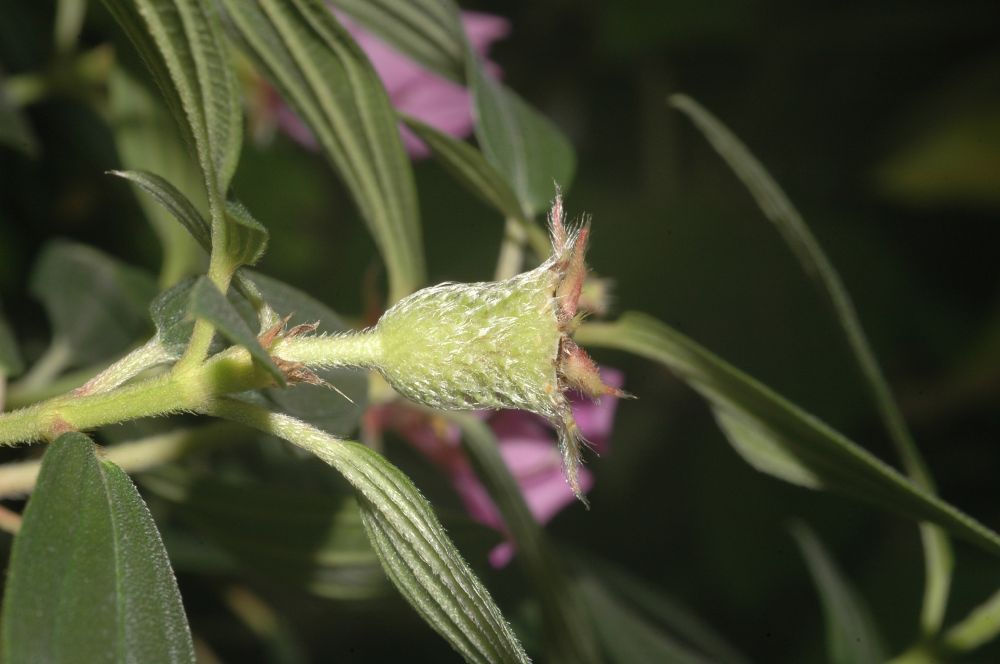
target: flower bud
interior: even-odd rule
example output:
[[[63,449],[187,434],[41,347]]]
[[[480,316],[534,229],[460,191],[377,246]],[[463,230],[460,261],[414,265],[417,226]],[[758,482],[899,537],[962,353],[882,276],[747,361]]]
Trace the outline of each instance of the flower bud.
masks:
[[[567,229],[563,222],[561,198],[557,195],[550,217],[554,254],[537,268],[500,282],[447,283],[417,291],[390,308],[367,334],[378,344],[377,361],[372,363],[398,393],[418,403],[444,410],[512,408],[530,411],[548,418],[557,429],[568,483],[579,499],[583,500],[577,476],[582,440],[564,392],[573,388],[592,398],[621,392],[602,383],[595,363],[568,336],[577,323],[577,305],[587,271],[584,259],[590,226]]]

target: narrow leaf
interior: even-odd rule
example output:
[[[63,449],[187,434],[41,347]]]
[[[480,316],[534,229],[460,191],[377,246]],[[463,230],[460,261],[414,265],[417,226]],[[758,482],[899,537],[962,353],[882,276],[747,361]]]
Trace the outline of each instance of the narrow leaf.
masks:
[[[135,45],[164,95],[171,110],[195,150],[204,175],[214,217],[220,215],[214,223],[221,223],[221,204],[237,164],[242,138],[242,117],[235,76],[229,63],[217,16],[209,9],[210,5],[198,0],[104,0],[107,6]]]
[[[945,633],[943,640],[944,645],[953,652],[968,652],[983,645],[1000,636],[1000,589],[974,609],[971,613]]]
[[[188,198],[169,182],[160,176],[150,172],[140,171],[108,171],[109,174],[131,181],[150,196],[177,221],[181,223],[195,240],[207,251],[211,252],[211,229],[209,224],[202,216]]]
[[[577,332],[580,343],[625,350],[662,363],[708,400],[735,448],[748,462],[764,472],[813,488],[827,489],[858,498],[919,521],[930,521],[994,554],[1000,555],[1000,535],[907,479],[897,471],[771,390],[659,321],[638,313],[628,313],[615,323],[585,324]]]
[[[799,523],[792,526],[792,533],[797,542],[815,583],[822,602],[826,625],[828,654],[831,664],[880,664],[886,660],[881,640],[871,619],[869,610],[842,574],[817,537],[806,525]]]
[[[202,276],[195,281],[191,289],[188,301],[190,312],[194,317],[207,320],[222,334],[233,343],[246,348],[255,362],[268,371],[280,385],[286,385],[285,375],[277,366],[271,356],[261,345],[256,335],[250,328],[233,305],[207,277]]]
[[[364,54],[324,4],[318,0],[263,0],[257,3],[222,0],[245,49],[314,134],[350,192],[372,234],[388,269],[391,300],[396,300],[418,288],[425,279],[418,210],[411,166],[403,149],[393,109],[381,81]]]
[[[37,487],[26,508],[22,528],[14,542],[3,605],[2,632],[2,661],[12,664],[43,662],[195,662],[194,651],[178,589],[159,535],[146,506],[126,474],[110,462],[100,462],[88,437],[78,433],[67,433],[52,443],[44,458]]]
[[[51,243],[44,248],[34,268],[30,282],[30,290],[43,304],[53,326],[53,345],[64,344],[69,354],[67,365],[72,366],[107,358],[126,349],[148,330],[147,308],[156,293],[156,285],[149,275],[85,245],[59,241]]]
[[[338,470],[356,490],[364,525],[387,574],[402,594],[429,624],[445,638],[469,662],[528,662],[527,658],[516,637],[488,592],[465,562],[446,534],[427,501],[407,477],[379,454],[366,446],[338,439],[294,418],[230,400],[220,400],[207,409],[209,413],[240,422],[283,438],[312,453]]]
[[[570,185],[575,171],[575,154],[569,141],[555,125],[512,91],[488,75],[479,60],[470,54],[468,61],[468,78],[474,101],[475,133],[484,155],[505,177],[517,196],[525,216],[533,216],[548,209],[555,192],[555,184],[567,189]]]
[[[333,0],[331,4],[392,45],[400,51],[431,70],[456,82],[464,81],[464,38],[461,26],[456,20],[450,3],[439,0],[411,0],[405,3],[394,0]]]
[[[828,299],[866,383],[888,433],[896,448],[907,474],[917,485],[931,493],[935,492],[934,483],[908,428],[864,331],[852,300],[840,276],[793,204],[774,179],[741,141],[715,117],[690,97],[675,94],[671,99],[673,106],[684,113],[692,120],[751,193],[765,215],[776,227],[807,273],[816,280]],[[926,582],[922,620],[924,630],[933,633],[939,629],[944,615],[953,564],[951,549],[945,534],[930,526],[921,526],[921,537],[925,551],[926,565]]]
[[[112,70],[108,83],[109,98],[108,103],[114,137],[122,165],[126,170],[154,173],[178,189],[193,210],[203,212],[180,218],[151,191],[137,197],[163,248],[163,259],[160,277],[161,288],[169,287],[186,277],[204,272],[211,243],[204,238],[210,237],[210,224],[202,218],[208,207],[204,181],[197,163],[182,141],[175,122],[161,100],[121,68]],[[137,182],[133,184],[138,192],[141,184]]]

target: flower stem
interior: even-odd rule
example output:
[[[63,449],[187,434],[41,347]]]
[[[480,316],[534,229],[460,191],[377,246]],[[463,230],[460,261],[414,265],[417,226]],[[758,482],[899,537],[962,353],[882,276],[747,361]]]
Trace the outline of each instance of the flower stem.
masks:
[[[329,336],[297,337],[283,339],[272,348],[275,355],[286,361],[296,362],[315,367],[349,367],[371,368],[377,364],[381,355],[381,341],[370,332],[354,332]]]

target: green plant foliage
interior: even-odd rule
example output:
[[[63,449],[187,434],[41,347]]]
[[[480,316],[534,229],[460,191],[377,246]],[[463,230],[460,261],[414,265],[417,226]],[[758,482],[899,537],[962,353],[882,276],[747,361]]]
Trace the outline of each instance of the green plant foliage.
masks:
[[[690,117],[749,190],[766,216],[777,228],[808,274],[816,280],[827,297],[864,378],[887,431],[897,450],[906,473],[914,483],[931,494],[935,492],[934,482],[908,428],[864,331],[852,300],[840,276],[797,210],[773,178],[738,138],[697,102],[682,94],[671,97],[672,104]],[[953,560],[950,544],[943,532],[929,525],[921,524],[921,533],[926,562],[926,582],[922,620],[924,629],[930,633],[939,630],[943,618],[951,579]],[[731,421],[728,427],[740,426]]]
[[[32,273],[30,287],[32,294],[41,301],[51,322],[53,333],[52,346],[65,349],[65,367],[106,359],[124,350],[150,329],[146,310],[156,291],[155,283],[149,275],[97,250],[84,245],[61,241],[55,241],[46,246],[39,258]]]
[[[285,386],[286,382],[284,374],[261,344],[256,335],[250,328],[234,306],[207,277],[199,277],[194,283],[188,296],[188,304],[192,316],[197,319],[205,319],[212,323],[214,327],[230,341],[247,349],[254,361],[271,374],[279,385]]]
[[[793,524],[792,533],[804,557],[820,596],[826,621],[827,645],[830,664],[880,664],[886,660],[881,638],[871,618],[868,608],[851,585],[844,577],[816,535],[804,523]]]
[[[38,156],[40,148],[38,140],[22,112],[12,104],[6,93],[6,86],[3,85],[4,79],[0,75],[0,146],[7,146],[17,150],[29,157],[33,158]]]
[[[144,190],[146,194],[137,197],[162,246],[163,254],[160,282],[162,287],[169,287],[186,277],[203,271],[210,248],[210,225],[197,210],[208,211],[205,188],[198,165],[181,140],[176,125],[168,110],[146,88],[122,69],[114,69],[108,83],[109,111],[116,145],[123,167],[133,173],[132,177],[162,179],[146,183],[134,179],[136,190]],[[121,177],[131,178],[122,172],[112,172]],[[164,187],[178,190],[174,196],[172,191],[164,191]]]
[[[782,397],[662,323],[642,314],[628,313],[615,323],[585,324],[576,337],[585,344],[626,350],[662,363],[707,400],[728,440],[747,462],[761,471],[807,488],[831,490],[858,498],[919,521],[930,521],[996,555],[1000,555],[1000,535],[908,480],[895,470]]]
[[[3,605],[2,640],[3,661],[12,664],[43,662],[195,662],[193,647],[178,590],[158,533],[147,508],[127,475],[113,464],[98,460],[91,440],[79,433],[68,433],[52,443],[44,459],[37,487],[25,511],[23,527],[15,539]]]
[[[245,50],[311,129],[352,195],[375,240],[389,271],[390,299],[397,300],[420,286],[425,280],[418,207],[411,168],[401,145],[394,113],[381,82],[366,57],[321,1],[313,0],[246,2],[224,0],[224,4]]]

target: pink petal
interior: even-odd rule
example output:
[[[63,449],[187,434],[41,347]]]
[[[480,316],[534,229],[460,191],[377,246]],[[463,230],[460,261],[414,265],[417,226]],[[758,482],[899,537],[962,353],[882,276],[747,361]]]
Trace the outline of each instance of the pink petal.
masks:
[[[494,42],[504,38],[510,34],[510,22],[499,16],[479,12],[463,11],[460,16],[463,28],[473,47],[480,55],[485,56]]]

